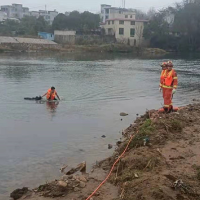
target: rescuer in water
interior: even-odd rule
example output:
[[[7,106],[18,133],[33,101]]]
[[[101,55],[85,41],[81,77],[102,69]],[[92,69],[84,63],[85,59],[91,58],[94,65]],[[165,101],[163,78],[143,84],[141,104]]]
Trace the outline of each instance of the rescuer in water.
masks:
[[[57,97],[59,101],[60,99],[55,89],[56,88],[52,86],[49,90],[48,88],[47,94],[46,92],[42,97],[46,96],[46,99],[49,100],[57,100],[56,97]]]

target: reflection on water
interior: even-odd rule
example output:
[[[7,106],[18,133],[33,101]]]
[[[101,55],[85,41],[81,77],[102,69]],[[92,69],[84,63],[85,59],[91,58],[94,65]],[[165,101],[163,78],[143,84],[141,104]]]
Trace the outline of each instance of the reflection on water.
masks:
[[[59,105],[59,102],[48,102],[47,100],[46,104],[47,106],[47,110],[51,112],[51,113],[55,113],[58,105]]]
[[[49,112],[52,118],[55,117],[56,113],[56,110],[59,104],[59,102],[48,102],[47,100],[46,105],[47,111]]]
[[[51,54],[53,55],[37,54],[0,55],[0,90],[4,93],[1,97],[0,112],[0,197],[1,200],[7,199],[2,195],[8,195],[9,192],[19,187],[25,186],[34,187],[40,184],[60,176],[59,169],[61,165],[68,164],[70,168],[86,159],[89,167],[97,160],[105,158],[113,152],[106,148],[109,143],[114,144],[121,135],[120,131],[131,124],[135,118],[137,113],[142,114],[146,109],[159,108],[163,102],[162,95],[158,90],[159,84],[160,68],[159,63],[169,59],[174,61],[175,67],[178,74],[179,82],[178,90],[174,97],[175,106],[177,106],[189,103],[191,99],[199,97],[200,85],[199,79],[200,73],[200,58],[189,55],[183,57],[167,55],[166,57],[148,58],[137,58],[130,55],[122,54],[80,54]],[[25,96],[35,96],[44,92],[50,85],[54,85],[64,100],[60,102],[46,102],[24,101]],[[126,112],[130,114],[122,121],[119,112]],[[106,139],[101,138],[102,135],[106,135]],[[84,149],[80,153],[79,149]]]

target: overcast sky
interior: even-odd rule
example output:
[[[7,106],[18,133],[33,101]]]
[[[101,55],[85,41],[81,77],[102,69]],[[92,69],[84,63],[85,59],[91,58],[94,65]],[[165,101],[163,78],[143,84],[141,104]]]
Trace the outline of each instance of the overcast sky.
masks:
[[[86,10],[89,11],[96,13],[100,11],[100,4],[109,4],[113,6],[120,7],[121,7],[122,3],[121,4],[122,0],[0,0],[0,5],[9,5],[13,3],[18,3],[22,4],[26,7],[30,7],[30,10],[34,10],[45,9],[45,3],[47,7],[47,10],[53,10],[55,9],[60,12],[70,11],[77,10],[81,12]],[[170,5],[174,5],[175,2],[180,2],[180,0],[126,0],[126,8],[133,8],[140,9],[146,12],[149,8],[154,7],[157,9],[161,9]]]

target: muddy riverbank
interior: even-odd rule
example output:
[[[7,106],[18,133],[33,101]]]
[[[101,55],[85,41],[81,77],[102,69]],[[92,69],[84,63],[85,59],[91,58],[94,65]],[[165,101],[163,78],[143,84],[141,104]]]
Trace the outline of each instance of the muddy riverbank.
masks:
[[[122,44],[113,44],[93,45],[70,45],[50,44],[39,44],[19,43],[5,43],[0,44],[0,53],[22,52],[64,52],[69,53],[90,52],[98,52],[102,53],[106,52],[113,53],[130,53],[135,54],[154,55],[165,55],[167,52],[161,49],[155,48],[143,48],[133,47],[128,45]]]
[[[65,175],[59,179],[52,182],[44,184],[33,190],[29,190],[21,199],[36,200],[49,200],[53,199],[60,200],[64,199],[75,200],[85,200],[107,176],[116,159],[119,157],[128,145],[126,153],[114,167],[111,175],[108,180],[94,195],[91,199],[96,200],[116,200],[120,199],[129,200],[155,200],[159,199],[168,200],[180,200],[184,199],[197,200],[200,198],[200,157],[199,153],[200,147],[200,103],[196,101],[194,104],[183,107],[177,112],[168,114],[160,113],[156,110],[147,111],[144,115],[137,118],[127,129],[122,132],[124,139],[117,142],[117,148],[112,156],[96,164],[93,170],[88,174],[79,172],[75,174]]]

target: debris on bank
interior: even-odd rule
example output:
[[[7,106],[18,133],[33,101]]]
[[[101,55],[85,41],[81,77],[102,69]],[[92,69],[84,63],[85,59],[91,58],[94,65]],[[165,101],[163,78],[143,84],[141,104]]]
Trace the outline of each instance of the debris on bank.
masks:
[[[96,189],[99,184],[103,182],[117,158],[121,155],[130,140],[130,144],[125,154],[115,166],[108,180],[94,195],[91,199],[98,200],[178,200],[199,200],[200,198],[200,109],[200,103],[182,107],[178,112],[166,114],[164,113],[159,113],[155,110],[148,111],[142,116],[137,118],[134,123],[130,125],[127,129],[123,131],[124,141],[117,142],[118,147],[112,156],[98,163],[98,166],[94,167],[92,173],[83,175],[64,175],[60,180],[41,186],[33,191],[32,198],[25,198],[28,200],[36,200],[38,195],[44,200],[42,197],[51,197],[56,199],[59,195],[60,199],[86,200],[89,195]]]

